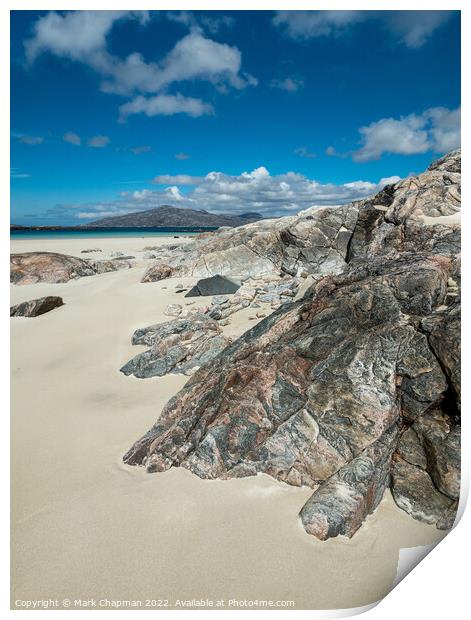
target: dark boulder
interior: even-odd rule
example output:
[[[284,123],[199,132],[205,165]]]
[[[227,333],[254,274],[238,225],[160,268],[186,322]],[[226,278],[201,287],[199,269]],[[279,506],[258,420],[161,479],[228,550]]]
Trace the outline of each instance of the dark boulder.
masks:
[[[16,316],[29,317],[35,317],[46,313],[60,306],[64,305],[63,298],[56,296],[47,296],[44,297],[28,301],[15,305],[10,308],[10,317]]]
[[[240,288],[240,284],[226,277],[219,275],[214,275],[214,276],[202,279],[197,282],[195,286],[191,288],[185,296],[186,297],[208,296],[219,295],[223,295],[235,293]]]

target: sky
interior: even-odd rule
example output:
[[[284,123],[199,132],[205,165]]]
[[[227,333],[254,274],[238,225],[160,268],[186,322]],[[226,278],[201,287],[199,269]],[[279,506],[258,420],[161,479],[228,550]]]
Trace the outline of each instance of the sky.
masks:
[[[434,159],[460,145],[460,13],[455,11],[49,11],[12,11],[11,20],[11,223],[27,225],[80,225],[105,217],[153,208],[163,204],[222,213],[258,212],[266,217],[292,214],[314,205],[341,204],[370,195],[389,182],[423,171]]]

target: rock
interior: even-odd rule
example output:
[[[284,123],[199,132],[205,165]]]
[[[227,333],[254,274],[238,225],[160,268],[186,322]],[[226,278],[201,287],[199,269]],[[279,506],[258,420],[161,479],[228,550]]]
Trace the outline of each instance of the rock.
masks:
[[[31,284],[39,282],[58,283],[65,283],[72,279],[123,269],[129,269],[133,265],[125,258],[103,260],[83,259],[61,254],[48,252],[32,252],[21,254],[12,254],[10,258],[10,281],[15,284]]]
[[[225,277],[218,275],[216,275],[209,278],[199,280],[196,284],[185,296],[186,297],[206,296],[215,295],[223,295],[229,293],[235,293],[240,287],[241,285]]]
[[[90,249],[85,249],[80,252],[83,253],[90,253],[97,252],[101,252],[103,251],[99,248],[92,248]]]
[[[230,299],[228,296],[224,295],[217,295],[212,298],[211,303],[213,305],[221,305],[226,304],[229,300]]]
[[[162,263],[157,263],[149,268],[144,275],[141,281],[142,283],[149,282],[158,281],[169,278],[173,276],[174,269],[170,266],[166,264]]]
[[[351,235],[355,226],[359,206],[355,204],[338,207],[314,208],[305,211],[296,216],[281,218],[274,220],[263,220],[234,228],[219,229],[216,233],[195,238],[192,242],[177,246],[173,251],[168,246],[161,248],[158,255],[160,261],[173,267],[175,275],[190,276],[202,278],[220,275],[243,280],[247,278],[274,275],[279,276],[280,271],[295,276],[301,273],[316,273],[324,275],[341,272],[345,265],[345,260]],[[145,275],[145,281],[152,281],[153,275],[150,269]]]
[[[182,313],[183,309],[181,305],[177,304],[168,304],[164,312],[165,315],[170,316],[178,316]]]
[[[429,166],[428,171],[439,171],[457,173],[461,173],[461,150],[457,149],[447,154],[435,161]]]
[[[48,252],[27,252],[29,253],[13,254],[10,257],[10,282],[19,285],[33,284],[38,282],[59,283],[64,283],[70,280],[82,277],[95,275],[96,271],[90,263],[83,259],[63,254]]]
[[[117,259],[105,260],[92,260],[88,262],[94,269],[95,273],[99,274],[111,272],[125,269],[129,269],[133,266],[129,261],[123,258],[115,258]]]
[[[303,507],[300,513],[301,520],[306,531],[322,540],[341,535],[352,537],[362,524],[367,515],[373,512],[381,501],[385,489],[389,487],[391,458],[395,449],[397,437],[397,426],[393,427],[387,431],[375,442],[358,456],[341,468],[317,490],[313,494]]]
[[[439,522],[444,522],[444,516],[449,522],[450,518],[448,514],[455,502],[437,490],[427,472],[404,461],[397,456],[393,463],[391,474],[392,478],[391,488],[394,499],[398,506],[407,512],[416,519],[425,523],[435,525]]]
[[[124,253],[120,251],[114,251],[110,253],[110,256],[116,258],[123,257],[124,255]]]
[[[144,466],[151,473],[182,466],[204,479],[228,479],[264,473],[289,484],[310,486],[314,492],[300,513],[306,531],[322,539],[341,534],[351,536],[375,508],[389,484],[397,505],[417,519],[445,528],[453,522],[459,490],[460,383],[459,360],[459,301],[460,271],[454,225],[443,221],[459,209],[460,174],[456,170],[457,153],[453,153],[425,173],[387,187],[372,198],[343,207],[309,210],[297,216],[262,222],[216,234],[178,252],[173,267],[181,274],[185,255],[189,259],[186,269],[211,271],[213,265],[225,264],[225,274],[236,268],[250,277],[249,255],[257,253],[258,269],[268,260],[274,267],[247,281],[229,301],[211,305],[205,320],[223,320],[236,309],[268,299],[276,310],[218,353],[216,362],[199,368],[178,394],[168,402],[154,426],[123,456],[127,464]],[[292,301],[302,271],[312,276],[312,283],[300,301]],[[293,279],[280,280],[280,273],[289,274]],[[240,294],[247,284],[247,296]]]
[[[156,254],[155,254],[151,252],[144,252],[143,257],[143,259],[147,260],[154,259],[156,258]]]
[[[35,317],[46,313],[60,306],[64,305],[63,298],[56,296],[48,296],[28,301],[15,305],[10,308],[10,317],[16,316],[29,317]]]
[[[120,369],[126,375],[133,375],[139,378],[146,378],[164,375],[171,372],[176,373],[190,374],[197,368],[213,360],[231,340],[222,335],[222,331],[218,324],[203,314],[196,313],[183,318],[137,330],[132,337],[132,344],[144,344],[152,348],[136,356]]]

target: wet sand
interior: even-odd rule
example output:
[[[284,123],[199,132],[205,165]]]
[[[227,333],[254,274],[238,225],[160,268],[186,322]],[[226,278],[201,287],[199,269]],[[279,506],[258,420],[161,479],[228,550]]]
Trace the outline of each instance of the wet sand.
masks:
[[[122,455],[155,421],[166,401],[188,380],[182,374],[143,380],[121,375],[119,368],[142,348],[129,344],[134,329],[169,319],[162,314],[168,303],[186,303],[174,288],[177,283],[194,284],[194,279],[176,278],[157,283],[139,283],[148,261],[140,260],[134,269],[83,278],[64,284],[40,284],[12,287],[12,304],[50,294],[62,296],[66,305],[37,318],[11,318],[12,424],[12,608],[18,599],[57,599],[61,608],[63,599],[134,601],[168,601],[168,608],[178,607],[178,601],[223,600],[228,609],[230,600],[293,601],[287,608],[310,609],[351,608],[377,601],[387,593],[395,579],[400,548],[430,544],[444,536],[433,527],[418,523],[396,507],[389,493],[352,540],[340,537],[323,543],[306,534],[296,516],[312,490],[292,487],[265,476],[226,481],[204,481],[182,468],[151,475],[122,463]],[[55,250],[83,257],[104,257],[113,250],[134,254],[147,245],[179,242],[171,238],[121,239],[14,240],[11,251]],[[255,323],[247,318],[253,311],[245,310],[233,316],[224,332],[235,337]],[[79,250],[99,246],[104,253],[82,255]]]

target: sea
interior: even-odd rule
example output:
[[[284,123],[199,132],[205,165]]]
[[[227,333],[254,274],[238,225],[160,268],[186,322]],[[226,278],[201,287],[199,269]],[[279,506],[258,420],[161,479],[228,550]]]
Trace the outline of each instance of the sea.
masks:
[[[16,229],[10,230],[10,239],[56,239],[79,238],[88,239],[130,237],[174,237],[194,235],[204,232],[212,231],[217,229],[217,227],[180,228],[150,227],[130,227],[108,228],[104,227],[95,229],[84,229],[56,228],[47,230],[41,229]]]

